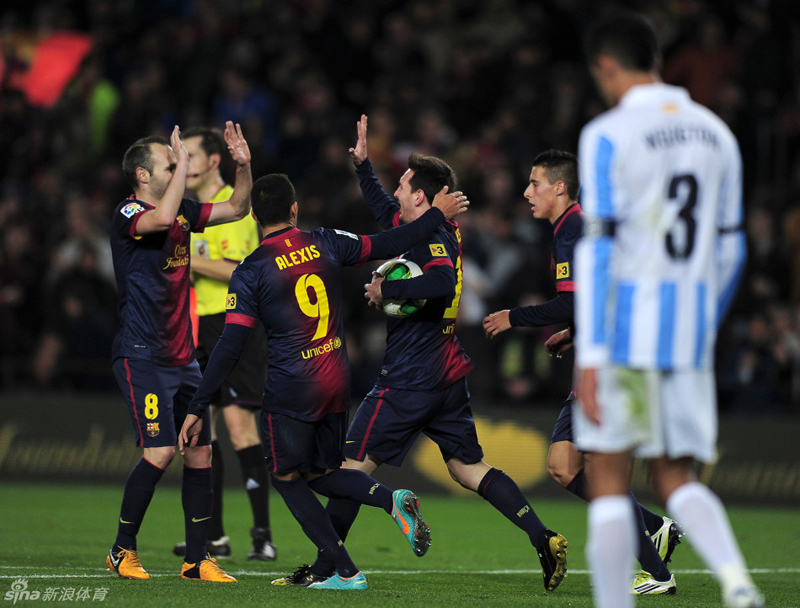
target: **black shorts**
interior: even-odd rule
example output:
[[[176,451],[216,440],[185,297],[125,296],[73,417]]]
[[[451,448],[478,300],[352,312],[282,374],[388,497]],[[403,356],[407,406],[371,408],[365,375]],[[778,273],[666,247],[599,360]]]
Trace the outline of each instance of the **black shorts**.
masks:
[[[453,456],[468,464],[479,462],[483,456],[470,406],[466,378],[462,379],[440,392],[423,392],[375,386],[359,407],[348,430],[345,454],[348,458],[362,461],[368,453],[389,464],[399,467],[419,435],[423,433],[438,445],[446,463]]]
[[[307,473],[339,468],[344,460],[343,450],[347,421],[347,412],[329,414],[321,420],[312,422],[299,420],[284,415],[261,410],[261,428],[266,464],[269,471],[276,474],[286,474],[295,471]]]
[[[552,434],[550,442],[551,444],[563,441],[575,442],[572,425],[572,411],[575,400],[574,392],[570,394],[563,404]]]
[[[258,322],[251,332],[247,343],[239,361],[214,398],[212,404],[223,407],[233,404],[256,408],[261,406],[267,374],[267,341],[263,326]],[[199,316],[199,322],[197,356],[202,370],[205,370],[208,360],[219,339],[225,324],[225,313]]]
[[[185,420],[189,403],[194,395],[201,379],[200,369],[196,360],[187,365],[172,367],[158,365],[146,360],[127,358],[117,358],[111,366],[128,406],[137,446],[147,448],[175,446],[177,442],[177,435]],[[207,409],[202,419],[204,423],[197,444],[198,446],[211,445],[210,423],[210,414]]]

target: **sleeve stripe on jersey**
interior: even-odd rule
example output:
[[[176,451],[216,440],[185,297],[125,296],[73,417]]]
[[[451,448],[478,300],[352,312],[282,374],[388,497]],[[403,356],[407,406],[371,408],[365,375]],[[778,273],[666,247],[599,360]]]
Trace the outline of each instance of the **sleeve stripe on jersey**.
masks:
[[[423,273],[428,271],[431,267],[438,266],[446,266],[453,267],[452,261],[448,258],[438,258],[432,260],[426,264],[423,268]]]
[[[657,364],[660,369],[671,369],[673,364],[673,353],[676,313],[677,291],[677,285],[673,282],[666,282],[661,284],[660,295],[659,328],[657,350]]]
[[[605,305],[609,289],[609,274],[608,270],[610,262],[611,252],[613,242],[610,237],[601,237],[594,245],[595,250],[594,257],[593,282],[594,291],[592,305],[592,317],[593,335],[591,339],[593,343],[601,345],[606,344],[605,311]]]
[[[210,217],[212,209],[213,203],[203,203],[202,205],[200,217],[197,223],[194,228],[193,232],[203,232]]]
[[[610,171],[614,149],[613,144],[606,137],[601,137],[599,143],[596,160],[597,198],[597,215],[603,219],[614,219],[613,196]]]
[[[239,313],[230,313],[230,312],[226,314],[226,324],[229,323],[241,325],[251,328],[255,327],[257,322],[256,318],[252,317]]]
[[[706,323],[706,308],[707,288],[705,282],[700,282],[697,287],[697,318],[696,339],[695,362],[695,367],[700,368],[704,359],[705,345],[707,332]]]
[[[557,292],[561,293],[562,292],[575,292],[575,285],[574,281],[564,281],[557,283]]]
[[[372,247],[372,243],[370,238],[363,235],[359,237],[361,242],[362,247],[361,254],[358,260],[354,266],[359,266],[363,264],[368,260],[371,253]]]
[[[400,224],[400,210],[397,210],[392,219],[392,226],[397,228]]]
[[[615,316],[615,334],[613,360],[623,365],[629,364],[630,355],[631,337],[632,306],[635,289],[634,285],[625,283],[621,283],[618,287],[617,294],[617,300]]]

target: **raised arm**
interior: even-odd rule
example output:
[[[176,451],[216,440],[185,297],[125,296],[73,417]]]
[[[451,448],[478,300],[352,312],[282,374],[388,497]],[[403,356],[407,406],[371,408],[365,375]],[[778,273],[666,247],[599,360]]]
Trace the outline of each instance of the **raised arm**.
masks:
[[[377,221],[385,228],[390,228],[394,226],[394,218],[400,207],[393,197],[386,192],[375,175],[367,153],[367,129],[368,119],[366,115],[362,115],[360,120],[357,124],[357,134],[358,138],[355,147],[348,149],[356,167],[356,173],[359,179],[362,193],[369,207]]]
[[[175,221],[184,194],[189,156],[187,151],[181,140],[179,128],[176,124],[170,137],[170,145],[176,157],[176,164],[173,170],[171,179],[163,195],[156,205],[155,209],[142,213],[136,224],[136,234],[139,236],[151,233],[169,230]]]
[[[234,125],[231,121],[227,121],[224,137],[232,157],[237,165],[234,187],[234,192],[230,200],[217,203],[213,205],[210,217],[207,225],[213,225],[231,222],[244,218],[250,211],[250,195],[253,183],[250,163],[251,159],[250,151],[239,124]]]

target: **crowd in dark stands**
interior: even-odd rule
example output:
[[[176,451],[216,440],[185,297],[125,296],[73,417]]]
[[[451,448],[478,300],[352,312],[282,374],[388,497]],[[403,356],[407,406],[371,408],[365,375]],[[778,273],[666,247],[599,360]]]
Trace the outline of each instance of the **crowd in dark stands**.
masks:
[[[378,230],[362,199],[347,150],[355,141],[355,124],[362,113],[369,115],[369,155],[387,190],[392,193],[411,150],[441,156],[454,167],[473,205],[460,219],[465,261],[457,334],[478,364],[470,383],[475,397],[524,404],[559,402],[570,391],[571,359],[550,360],[541,344],[554,330],[508,332],[488,343],[480,324],[487,312],[551,298],[550,226],[534,220],[522,195],[535,154],[552,147],[575,151],[580,128],[603,108],[584,64],[581,41],[586,26],[597,16],[618,8],[640,9],[655,24],[664,52],[663,79],[687,87],[693,98],[720,115],[736,133],[742,148],[750,257],[736,304],[721,330],[717,362],[722,409],[737,413],[800,413],[800,17],[796,0],[656,0],[626,1],[554,0],[354,0],[139,0],[46,0],[34,3],[11,1],[1,14],[0,141],[5,152],[0,177],[0,388],[113,389],[109,356],[115,325],[115,289],[108,237],[111,210],[131,193],[121,174],[121,155],[134,140],[149,134],[168,134],[172,128],[240,122],[252,150],[254,174],[286,172],[297,186],[301,229],[322,225],[368,234]],[[90,35],[93,46],[53,107],[38,107],[16,85],[37,42],[58,31],[75,31]],[[383,353],[383,316],[365,306],[362,287],[372,268],[345,271],[354,396],[360,397],[371,387]]]

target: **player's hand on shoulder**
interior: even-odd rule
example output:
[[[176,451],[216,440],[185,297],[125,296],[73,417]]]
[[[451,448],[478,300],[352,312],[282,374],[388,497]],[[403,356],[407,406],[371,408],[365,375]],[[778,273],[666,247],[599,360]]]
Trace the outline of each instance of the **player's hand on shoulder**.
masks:
[[[384,280],[379,273],[373,271],[372,276],[372,282],[364,285],[365,291],[365,297],[368,301],[368,305],[380,309],[383,302],[383,298],[381,290],[381,285]]]
[[[440,192],[436,194],[432,202],[432,206],[440,209],[447,220],[451,219],[461,213],[466,212],[469,205],[469,201],[466,195],[459,191],[448,194],[448,186],[444,186]]]
[[[170,144],[177,157],[177,162],[188,162],[189,154],[180,136],[180,128],[176,124],[170,137]]]
[[[362,115],[359,122],[357,124],[357,132],[358,138],[355,147],[349,149],[348,151],[356,165],[360,165],[367,157],[367,127],[368,119],[366,115]]]
[[[509,317],[510,310],[503,310],[491,314],[484,318],[483,323],[483,327],[487,338],[491,339],[498,334],[511,328]]]
[[[247,143],[242,133],[240,124],[235,124],[231,121],[227,121],[224,133],[224,138],[228,146],[229,151],[234,161],[240,166],[248,165],[251,161],[251,154]]]

